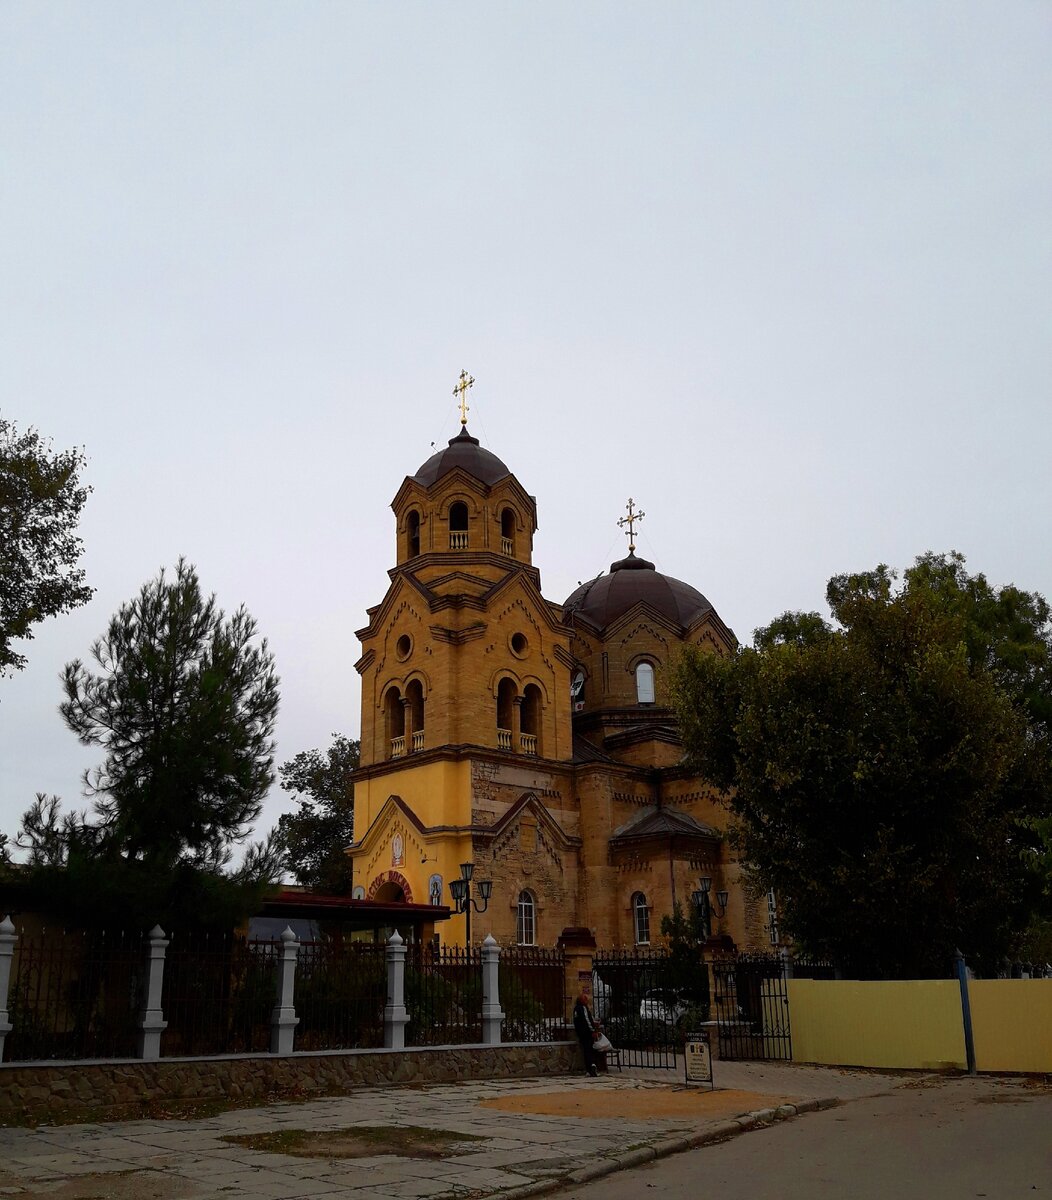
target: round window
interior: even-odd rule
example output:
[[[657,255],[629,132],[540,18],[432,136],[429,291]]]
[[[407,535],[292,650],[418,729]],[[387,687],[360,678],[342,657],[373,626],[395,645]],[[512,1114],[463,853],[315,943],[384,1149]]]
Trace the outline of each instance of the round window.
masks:
[[[527,638],[522,632],[515,632],[510,639],[510,647],[513,653],[520,658],[525,656],[529,648],[529,643]]]
[[[396,646],[396,653],[398,658],[403,661],[409,657],[412,651],[412,638],[407,634],[403,634],[397,639]]]

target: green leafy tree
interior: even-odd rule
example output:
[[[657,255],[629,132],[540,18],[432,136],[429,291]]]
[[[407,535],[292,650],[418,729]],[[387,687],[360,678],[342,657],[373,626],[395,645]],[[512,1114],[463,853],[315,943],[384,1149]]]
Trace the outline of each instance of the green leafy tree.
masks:
[[[240,865],[233,870],[228,867],[228,853],[208,864],[199,857],[181,859],[166,868],[123,856],[107,836],[105,828],[78,812],[62,812],[60,798],[39,794],[23,818],[16,842],[26,856],[25,865],[0,876],[0,906],[48,913],[69,927],[148,929],[158,922],[168,931],[203,925],[228,931],[257,909],[280,871],[282,860],[273,836],[249,846]]]
[[[79,484],[85,460],[80,450],[56,451],[32,427],[21,434],[13,423],[0,416],[0,675],[24,668],[27,658],[13,649],[13,641],[33,638],[33,626],[48,617],[64,613],[90,600],[94,590],[84,583],[84,571],[77,566],[83,544],[75,532],[80,513],[90,489]]]
[[[171,579],[163,571],[115,615],[92,651],[95,671],[76,660],[65,668],[63,716],[83,743],[104,748],[104,762],[84,777],[95,811],[63,813],[58,797],[39,795],[24,816],[17,843],[27,854],[27,870],[8,873],[4,889],[18,892],[22,906],[40,908],[81,925],[161,923],[166,928],[203,924],[229,928],[253,910],[280,868],[283,847],[275,836],[249,847],[239,868],[229,870],[234,846],[243,841],[272,780],[273,728],[279,695],[272,657],[244,608],[227,618],[212,597],[203,597],[194,568],[180,560]]]
[[[724,791],[736,821],[734,840],[757,886],[777,890],[783,927],[804,948],[863,976],[937,976],[946,974],[955,947],[986,971],[1017,946],[1033,914],[1041,911],[1043,883],[1038,825],[1052,810],[1049,721],[1051,647],[1048,607],[1042,598],[1013,588],[994,589],[955,555],[925,555],[906,573],[901,588],[888,568],[832,578],[826,593],[835,625],[814,614],[786,614],[755,635],[754,646],[730,658],[687,652],[672,673],[671,692],[692,766]]]
[[[344,850],[353,840],[353,774],[359,765],[360,741],[334,733],[332,743],[324,753],[316,749],[301,752],[278,769],[282,788],[292,794],[298,805],[297,811],[279,817],[277,833],[285,845],[288,864],[301,884],[335,894],[345,894],[351,889],[351,863]]]
[[[708,972],[702,956],[701,948],[708,936],[707,923],[701,911],[692,904],[686,912],[677,900],[671,913],[661,917],[660,931],[667,944],[667,957],[662,965],[662,983],[674,1003],[686,1003],[687,1010],[682,1022],[685,1029],[694,1029],[698,1023],[709,1020],[709,1001]]]
[[[96,671],[76,660],[65,667],[63,717],[82,743],[104,748],[104,763],[85,777],[108,846],[125,857],[164,869],[181,860],[213,866],[222,863],[256,817],[273,778],[273,729],[278,703],[278,682],[266,641],[257,642],[256,624],[243,607],[227,618],[212,596],[203,596],[195,569],[180,559],[172,579],[162,572],[112,618],[107,633],[91,648]]]

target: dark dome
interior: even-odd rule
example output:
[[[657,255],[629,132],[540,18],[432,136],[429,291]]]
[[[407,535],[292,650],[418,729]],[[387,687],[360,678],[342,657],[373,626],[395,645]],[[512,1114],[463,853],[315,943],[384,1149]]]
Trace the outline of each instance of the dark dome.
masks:
[[[490,485],[511,474],[509,468],[496,456],[480,446],[479,441],[470,435],[465,425],[456,437],[449,440],[448,447],[432,455],[411,478],[426,488],[432,485],[445,474],[457,468],[461,468],[483,483]]]
[[[611,564],[610,573],[580,586],[565,600],[564,608],[587,618],[600,628],[605,628],[639,602],[647,603],[671,621],[683,627],[688,627],[704,614],[712,610],[712,605],[700,592],[686,583],[656,571],[653,563],[630,554],[628,558]]]

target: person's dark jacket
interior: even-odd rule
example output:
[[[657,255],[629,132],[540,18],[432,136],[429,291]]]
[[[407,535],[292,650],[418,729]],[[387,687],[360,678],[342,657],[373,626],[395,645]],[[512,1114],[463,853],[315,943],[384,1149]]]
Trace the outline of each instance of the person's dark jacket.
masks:
[[[594,1038],[596,1030],[596,1025],[589,1006],[578,1001],[573,1010],[573,1023],[575,1031],[579,1040],[591,1042]]]

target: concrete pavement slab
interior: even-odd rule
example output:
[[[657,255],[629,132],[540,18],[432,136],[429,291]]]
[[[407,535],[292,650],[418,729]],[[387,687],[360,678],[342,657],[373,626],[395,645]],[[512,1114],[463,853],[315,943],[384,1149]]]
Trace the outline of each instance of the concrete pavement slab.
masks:
[[[586,1076],[367,1089],[351,1095],[230,1111],[209,1117],[56,1127],[33,1131],[0,1128],[0,1192],[26,1199],[51,1192],[56,1181],[62,1183],[63,1200],[86,1200],[87,1195],[132,1200],[147,1195],[146,1184],[168,1187],[162,1200],[251,1196],[256,1200],[340,1200],[344,1197],[413,1200],[441,1197],[534,1194],[589,1171],[608,1170],[688,1144],[747,1112],[766,1111],[768,1119],[785,1119],[813,1100],[881,1093],[899,1082],[890,1076],[795,1069],[781,1064],[715,1064],[722,1091],[686,1090],[681,1075],[668,1072],[627,1072],[591,1080]],[[341,1158],[338,1141],[348,1129],[380,1130],[407,1129],[406,1152]],[[312,1131],[309,1156],[232,1143],[225,1138],[280,1133],[287,1151],[289,1131]],[[446,1143],[439,1158],[415,1157],[408,1128],[430,1130],[436,1140],[447,1132],[471,1135],[479,1141]],[[94,1192],[77,1191],[77,1173],[93,1174]],[[748,1125],[754,1117],[733,1125],[735,1132]],[[332,1151],[326,1149],[325,1134],[333,1134]]]

